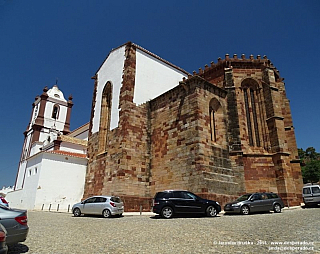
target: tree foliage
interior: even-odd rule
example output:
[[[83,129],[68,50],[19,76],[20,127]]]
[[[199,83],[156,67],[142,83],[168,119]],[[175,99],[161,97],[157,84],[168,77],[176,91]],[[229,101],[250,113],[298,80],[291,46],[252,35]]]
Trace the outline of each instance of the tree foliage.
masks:
[[[315,183],[319,181],[320,177],[320,160],[313,160],[308,163],[307,163],[305,167],[302,168],[302,174],[304,182],[305,183]]]
[[[315,148],[311,147],[308,147],[305,152],[303,149],[299,148],[298,151],[299,156],[301,160],[302,171],[303,181],[305,183],[315,183],[319,181],[320,179],[320,153],[316,152]]]

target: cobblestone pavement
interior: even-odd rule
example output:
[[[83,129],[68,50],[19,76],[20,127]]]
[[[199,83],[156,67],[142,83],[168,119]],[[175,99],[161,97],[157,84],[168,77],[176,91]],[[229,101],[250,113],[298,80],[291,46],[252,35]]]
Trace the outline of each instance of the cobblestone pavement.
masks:
[[[120,218],[113,218],[105,219],[101,217],[72,217],[73,214],[35,211],[28,212],[30,230],[27,240],[23,243],[14,246],[9,249],[9,254],[26,253],[38,254],[59,253],[140,253],[247,253],[320,253],[320,239],[319,235],[320,223],[320,208],[299,209],[286,210],[279,214],[270,213],[256,214],[246,216],[236,215],[221,215],[215,218],[199,217],[181,217],[168,220],[153,216],[143,215],[126,215]]]

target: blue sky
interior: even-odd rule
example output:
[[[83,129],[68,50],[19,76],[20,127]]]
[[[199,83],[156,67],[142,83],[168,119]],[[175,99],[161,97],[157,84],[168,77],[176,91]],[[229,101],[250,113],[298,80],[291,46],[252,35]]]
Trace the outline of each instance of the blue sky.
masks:
[[[71,130],[89,122],[94,81],[91,79],[110,50],[128,41],[134,42],[187,71],[192,72],[226,54],[251,55],[266,55],[280,71],[280,75],[285,78],[287,96],[290,101],[298,148],[316,147],[316,152],[320,152],[319,114],[320,98],[320,1],[212,1],[180,0],[144,1],[70,0],[66,1],[16,0],[0,0],[0,80],[1,86],[0,115],[1,123],[0,162],[0,187],[14,184],[23,141],[23,133],[28,125],[35,96],[40,94],[45,86],[52,87],[58,78],[58,85],[67,98],[72,93],[74,105],[71,118]]]

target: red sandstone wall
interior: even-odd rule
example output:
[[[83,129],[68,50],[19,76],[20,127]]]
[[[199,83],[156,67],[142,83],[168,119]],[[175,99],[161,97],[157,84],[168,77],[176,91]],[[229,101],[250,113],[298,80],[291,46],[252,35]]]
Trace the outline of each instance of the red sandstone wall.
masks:
[[[231,159],[229,158],[226,127],[227,123],[226,101],[226,92],[203,80],[199,79],[194,79],[186,84],[185,88],[179,87],[169,92],[150,102],[151,106],[151,126],[152,130],[151,143],[152,165],[151,170],[152,174],[151,189],[151,194],[166,189],[186,189],[200,194],[205,193],[230,195],[239,193],[244,191],[243,176]],[[218,137],[217,142],[211,140],[209,118],[209,104],[212,98],[220,101],[224,113],[217,125]]]
[[[297,152],[289,104],[286,98],[283,82],[275,80],[278,78],[273,71],[267,70],[268,60],[252,60],[242,63],[237,60],[232,67],[225,62],[207,68],[199,74],[217,85],[215,86],[196,76],[188,79],[179,86],[143,105],[137,106],[132,102],[135,78],[135,47],[127,47],[126,60],[120,99],[121,114],[118,128],[108,133],[109,142],[105,153],[98,153],[98,133],[90,136],[88,149],[89,163],[84,197],[99,194],[114,194],[122,197],[127,211],[139,211],[141,206],[144,211],[150,209],[151,199],[156,192],[166,189],[187,189],[205,197],[217,200],[223,204],[233,199],[241,192],[268,191],[278,192],[290,205],[299,203],[302,183],[301,172],[297,157]],[[250,146],[249,143],[242,87],[243,81],[248,78],[258,86],[256,107],[258,112],[259,133],[261,134],[261,146]],[[212,141],[210,134],[209,102],[214,98],[221,103],[223,110],[217,124],[218,141]]]

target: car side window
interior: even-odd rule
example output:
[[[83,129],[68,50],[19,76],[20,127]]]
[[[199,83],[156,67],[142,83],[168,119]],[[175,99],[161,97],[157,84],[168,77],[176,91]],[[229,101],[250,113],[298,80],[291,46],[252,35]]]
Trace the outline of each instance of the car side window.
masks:
[[[312,191],[314,194],[319,193],[320,193],[320,191],[319,187],[311,187]]]
[[[261,199],[264,200],[268,199],[268,198],[267,194],[263,193],[262,195],[261,193]]]
[[[180,192],[174,192],[174,193],[173,197],[176,198],[183,198],[183,194]]]
[[[165,198],[163,199],[168,199],[173,197],[173,193],[171,192],[158,192],[155,197],[157,199],[161,199]]]
[[[278,198],[277,194],[273,193],[267,193],[268,199],[274,199]]]
[[[189,197],[186,198],[191,199],[189,198],[193,199],[196,199],[196,196],[191,193],[187,193],[185,194]]]
[[[303,194],[311,194],[311,192],[310,188],[303,188]]]
[[[88,199],[84,202],[87,204],[88,203],[94,203],[96,199],[95,197],[93,198]]]
[[[254,194],[251,198],[251,200],[261,200],[261,198],[260,194]]]
[[[178,192],[174,192],[174,198],[186,199],[190,199],[190,198],[185,192],[177,191]]]
[[[102,197],[97,197],[94,202],[95,203],[102,203],[106,201],[106,199]]]

